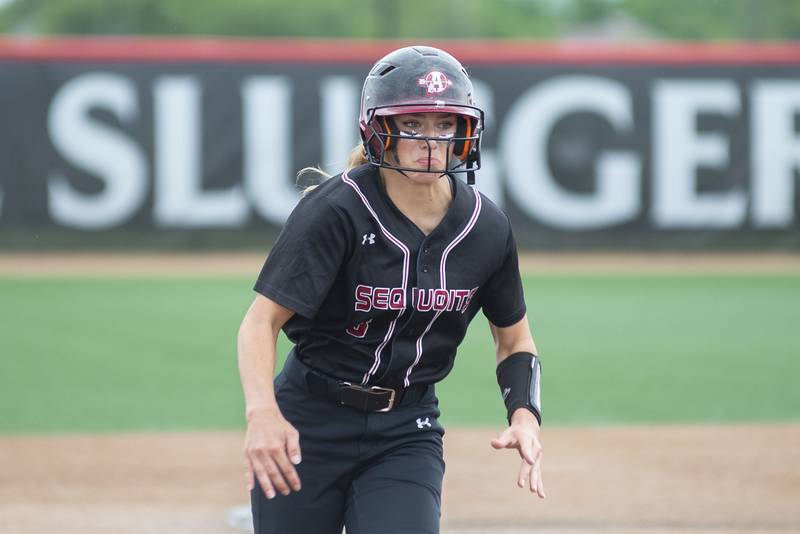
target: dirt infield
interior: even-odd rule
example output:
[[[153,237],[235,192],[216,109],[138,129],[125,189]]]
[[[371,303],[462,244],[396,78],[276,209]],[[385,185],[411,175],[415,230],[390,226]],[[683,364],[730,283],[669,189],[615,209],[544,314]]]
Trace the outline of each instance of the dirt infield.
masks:
[[[246,252],[228,253],[207,253],[0,253],[0,275],[31,276],[153,276],[157,275],[174,276],[182,275],[221,276],[237,275],[254,277],[259,272],[265,257],[264,252]],[[525,254],[520,257],[521,268],[527,272],[556,273],[632,273],[645,272],[668,273],[750,273],[800,273],[800,254],[770,252],[766,253],[690,254],[668,253],[553,253]]]
[[[518,460],[512,451],[495,452],[488,446],[494,430],[449,430],[446,436],[447,473],[445,482],[443,532],[452,534],[503,533],[636,533],[799,532],[800,524],[800,425],[756,426],[669,426],[602,429],[550,428],[544,431],[547,500],[539,501],[513,484]],[[239,455],[242,435],[237,433],[141,434],[58,437],[0,437],[0,532],[14,534],[57,532],[61,534],[116,533],[182,534],[187,533],[230,534],[238,531],[226,523],[226,511],[247,501]]]

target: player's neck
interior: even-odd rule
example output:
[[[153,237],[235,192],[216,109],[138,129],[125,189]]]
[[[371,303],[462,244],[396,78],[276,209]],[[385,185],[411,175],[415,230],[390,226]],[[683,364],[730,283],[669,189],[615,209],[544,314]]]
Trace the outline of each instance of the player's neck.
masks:
[[[395,171],[388,171],[381,174],[385,189],[389,197],[398,209],[413,222],[426,234],[433,230],[445,215],[452,201],[453,195],[450,180],[447,176],[443,176],[434,181],[427,183],[417,182]]]

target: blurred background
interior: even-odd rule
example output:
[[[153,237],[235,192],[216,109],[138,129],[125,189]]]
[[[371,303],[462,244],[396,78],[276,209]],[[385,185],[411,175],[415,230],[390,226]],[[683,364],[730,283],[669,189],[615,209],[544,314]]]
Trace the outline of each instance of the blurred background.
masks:
[[[296,170],[315,164],[335,175],[359,140],[356,121],[362,80],[375,60],[401,45],[430,44],[452,52],[468,69],[487,120],[477,187],[508,213],[518,241],[531,325],[544,360],[544,394],[552,500],[536,509],[512,498],[492,501],[467,489],[477,480],[505,496],[505,467],[490,462],[486,438],[505,421],[494,377],[493,346],[485,320],[479,314],[459,352],[454,372],[438,387],[451,458],[444,522],[452,532],[524,532],[532,517],[554,532],[655,532],[798,531],[800,377],[800,192],[800,2],[793,0],[391,0],[306,2],[273,0],[0,0],[0,474],[0,531],[22,533],[71,524],[76,532],[126,532],[123,523],[153,532],[227,532],[221,509],[247,499],[238,486],[238,450],[244,425],[235,354],[236,329],[254,295],[251,288],[270,246],[300,196]],[[131,497],[120,480],[133,476],[170,511]],[[148,464],[173,481],[153,491],[144,481]],[[583,489],[589,471],[608,483],[601,496]],[[88,477],[91,469],[107,469],[111,477]]]
[[[654,0],[498,0],[492,3],[473,0],[428,2],[420,0],[332,0],[316,5],[303,5],[286,0],[239,0],[223,3],[206,0],[111,0],[2,0],[1,28],[4,33],[18,35],[70,34],[75,35],[191,35],[383,39],[390,38],[413,39],[508,39],[629,41],[675,40],[749,40],[772,41],[800,39],[800,8],[791,0],[677,0],[667,3]]]

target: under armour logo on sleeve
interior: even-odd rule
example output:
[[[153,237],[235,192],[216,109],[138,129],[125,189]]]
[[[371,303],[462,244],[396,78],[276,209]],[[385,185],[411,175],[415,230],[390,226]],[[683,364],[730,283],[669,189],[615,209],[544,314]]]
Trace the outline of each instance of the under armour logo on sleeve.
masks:
[[[425,418],[418,418],[416,419],[416,423],[418,428],[421,429],[425,427],[430,427],[432,426],[428,417]]]
[[[362,245],[368,244],[371,245],[375,244],[375,234],[373,233],[367,233],[369,234],[364,234],[362,238]]]

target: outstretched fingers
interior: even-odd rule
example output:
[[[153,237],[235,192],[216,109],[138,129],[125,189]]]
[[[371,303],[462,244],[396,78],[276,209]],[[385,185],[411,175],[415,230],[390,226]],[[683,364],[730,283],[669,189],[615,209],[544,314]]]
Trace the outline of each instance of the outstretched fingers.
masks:
[[[262,459],[262,461],[265,471],[276,491],[285,496],[289,494],[291,490],[284,475],[282,467],[279,462],[273,456],[267,456]]]
[[[528,429],[511,426],[490,442],[494,449],[516,448],[522,460],[518,471],[517,484],[520,488],[529,487],[530,491],[541,498],[545,498],[544,488],[541,471],[541,462],[543,454],[543,449],[537,434]]]
[[[536,465],[533,470],[533,474],[531,478],[531,491],[537,494],[539,498],[546,498],[541,470],[541,461],[538,461]]]
[[[533,466],[524,460],[520,462],[520,466],[518,478],[517,483],[518,487],[523,488],[526,486],[531,477],[531,473],[533,469]]]
[[[299,441],[299,433],[296,429],[292,428],[287,433],[287,451],[289,455],[289,458],[292,464],[296,465],[300,464],[302,459]]]
[[[278,450],[272,451],[271,457],[277,466],[278,471],[274,476],[284,484],[276,483],[276,487],[283,495],[287,495],[292,491],[299,491],[301,488],[300,480],[294,465],[290,460],[286,444],[282,444]]]
[[[256,459],[251,459],[250,454],[246,452],[246,457],[248,464],[248,470],[246,476],[248,483],[248,488],[252,491],[255,487],[255,481],[257,480],[265,496],[269,499],[275,498],[276,493],[273,484],[266,469],[262,464],[262,462]]]
[[[509,429],[504,430],[499,437],[492,440],[491,442],[491,446],[496,449],[515,448],[518,446],[518,441],[511,428],[507,428]]]
[[[529,465],[534,465],[543,452],[538,440],[523,434],[520,438],[517,431],[512,427],[508,427],[499,437],[492,440],[491,444],[494,449],[514,448],[518,449],[520,455]]]
[[[264,494],[268,499],[272,499],[279,493],[285,496],[294,491],[300,491],[301,487],[300,479],[295,466],[300,463],[301,457],[299,442],[299,432],[288,424],[283,428],[279,428],[275,431],[262,434],[252,439],[248,438],[244,452],[246,469],[245,476],[249,491],[254,488],[257,480],[260,485]],[[258,434],[257,430],[253,430],[253,434]]]
[[[526,462],[532,466],[536,463],[537,457],[537,451],[535,445],[532,441],[526,440],[522,440],[520,443],[519,451],[522,458]]]
[[[248,491],[252,491],[255,486],[255,479],[254,470],[249,459],[246,454],[244,455],[245,471],[244,477],[245,475],[246,486]]]
[[[543,482],[541,470],[541,460],[537,461],[535,465],[532,465],[523,459],[520,464],[519,474],[517,482],[518,487],[522,488],[529,487],[530,491],[543,499],[546,497]]]
[[[292,491],[299,491],[301,488],[300,480],[296,470],[287,453],[287,443],[281,440],[272,443],[263,449],[256,450],[256,455],[263,470],[269,478],[275,490],[283,495],[288,495]]]

